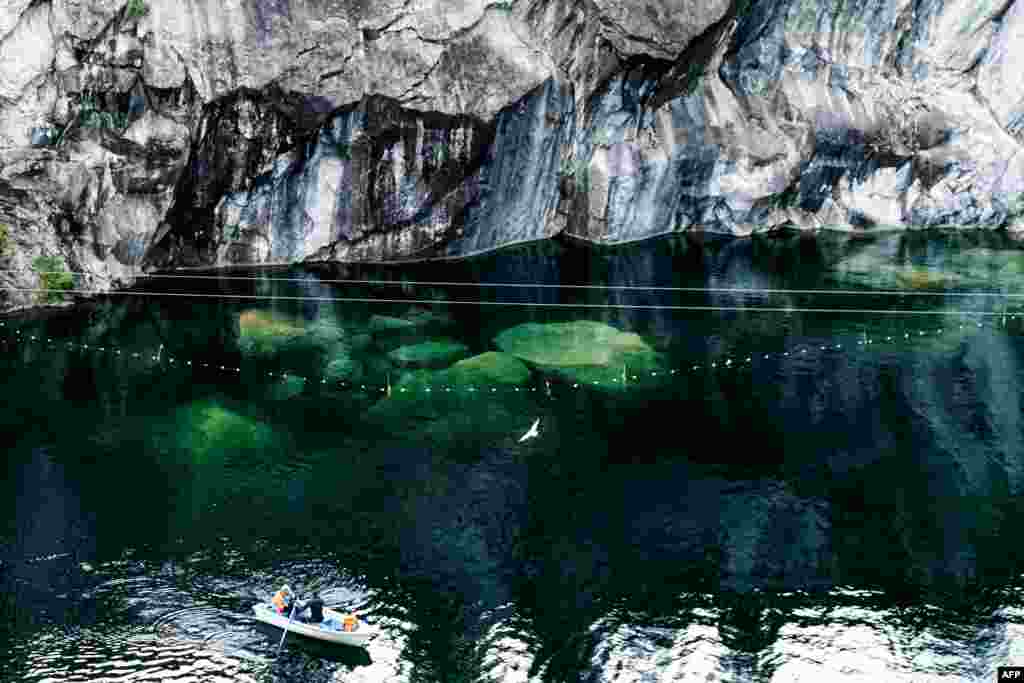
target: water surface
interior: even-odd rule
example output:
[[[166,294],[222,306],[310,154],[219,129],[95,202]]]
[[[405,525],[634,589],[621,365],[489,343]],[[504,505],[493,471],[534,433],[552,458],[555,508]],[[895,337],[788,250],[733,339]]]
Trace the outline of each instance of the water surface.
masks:
[[[113,295],[63,311],[7,317],[0,328],[0,366],[8,400],[0,412],[0,438],[7,454],[0,539],[5,680],[542,681],[797,680],[988,681],[998,665],[1021,664],[1020,560],[1013,533],[1022,524],[1021,302],[1024,255],[1000,234],[927,234],[857,237],[827,235],[728,241],[671,238],[604,250],[554,243],[513,249],[462,263],[327,270],[234,271],[221,277],[144,279],[132,295]],[[285,580],[299,587],[322,580],[327,603],[358,611],[380,634],[365,651],[317,645],[291,635],[275,660],[280,631],[254,622],[250,608]],[[538,437],[519,440],[538,418]]]

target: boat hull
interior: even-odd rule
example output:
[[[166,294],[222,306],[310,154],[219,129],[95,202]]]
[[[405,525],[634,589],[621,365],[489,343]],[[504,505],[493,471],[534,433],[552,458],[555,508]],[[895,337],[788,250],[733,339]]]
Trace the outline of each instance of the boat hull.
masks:
[[[289,632],[326,642],[359,647],[365,646],[372,636],[365,624],[359,624],[359,630],[352,632],[348,632],[340,630],[343,614],[329,608],[323,608],[325,624],[336,622],[339,626],[339,631],[321,624],[307,624],[293,619],[289,625],[289,617],[278,614],[269,604],[258,604],[253,606],[254,614],[259,621],[284,629]]]

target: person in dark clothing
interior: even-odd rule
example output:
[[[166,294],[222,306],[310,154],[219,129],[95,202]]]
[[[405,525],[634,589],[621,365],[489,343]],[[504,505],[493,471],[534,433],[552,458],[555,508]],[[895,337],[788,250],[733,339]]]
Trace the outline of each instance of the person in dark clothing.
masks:
[[[308,619],[309,623],[321,623],[323,620],[323,611],[324,603],[317,592],[314,595],[307,605],[310,612],[310,615]]]
[[[318,624],[323,621],[323,611],[324,603],[320,597],[318,592],[314,592],[313,597],[309,600],[299,604],[295,615],[297,620],[307,623]],[[306,610],[309,610],[309,616],[306,616]]]

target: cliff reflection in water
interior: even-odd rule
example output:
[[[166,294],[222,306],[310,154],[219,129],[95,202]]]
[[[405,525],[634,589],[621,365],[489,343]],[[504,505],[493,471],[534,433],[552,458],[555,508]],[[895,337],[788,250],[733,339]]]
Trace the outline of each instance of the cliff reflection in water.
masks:
[[[611,680],[711,675],[713,680],[793,680],[813,673],[913,680],[985,680],[997,664],[1021,661],[1010,641],[1021,623],[1014,530],[1021,524],[1021,321],[1016,312],[1021,254],[999,235],[778,236],[748,241],[671,239],[602,251],[548,243],[469,261],[430,265],[232,274],[208,279],[152,278],[139,291],[223,295],[205,298],[117,296],[59,314],[5,319],[0,357],[11,402],[0,413],[8,469],[2,574],[15,672],[26,681],[81,670],[74,628],[119,634],[103,647],[118,653],[155,628],[198,651],[206,634],[217,633],[238,671],[251,673],[270,660],[274,644],[240,616],[278,577],[325,573],[386,632],[369,650],[369,662],[334,661],[297,649],[283,676],[296,681],[311,661],[345,681],[378,674],[402,680]],[[161,672],[159,659],[133,664],[150,676]],[[539,437],[518,440],[537,418]]]

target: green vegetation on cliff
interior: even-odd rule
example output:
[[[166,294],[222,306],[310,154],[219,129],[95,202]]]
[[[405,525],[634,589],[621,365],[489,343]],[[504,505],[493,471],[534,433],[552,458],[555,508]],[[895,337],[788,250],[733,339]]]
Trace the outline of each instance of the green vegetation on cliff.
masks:
[[[798,187],[790,186],[781,192],[772,194],[768,198],[770,206],[774,209],[787,209],[796,207],[799,203],[800,196]]]
[[[32,262],[33,269],[39,274],[41,290],[39,298],[41,303],[54,303],[63,301],[67,298],[65,291],[74,288],[74,277],[72,273],[67,271],[63,258],[58,256],[53,257],[39,256]]]
[[[560,173],[562,177],[570,187],[575,187],[576,191],[581,192],[585,192],[589,191],[590,185],[590,174],[589,163],[578,160],[564,160],[561,169]]]
[[[80,101],[79,122],[82,127],[115,130],[122,130],[127,124],[128,113],[118,112],[110,112],[102,110],[101,105],[93,94],[88,93],[83,95]]]
[[[684,79],[683,88],[683,93],[688,96],[693,94],[697,89],[703,79],[704,73],[704,65],[700,63],[694,62],[689,65]]]
[[[127,17],[132,18],[140,17],[144,15],[148,12],[148,8],[143,0],[129,0],[126,6],[125,13]]]

